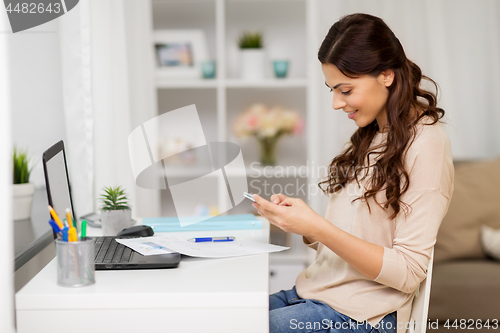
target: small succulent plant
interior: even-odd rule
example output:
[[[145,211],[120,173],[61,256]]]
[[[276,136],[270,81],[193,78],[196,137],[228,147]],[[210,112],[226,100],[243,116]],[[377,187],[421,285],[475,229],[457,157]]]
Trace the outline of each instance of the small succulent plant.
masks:
[[[124,191],[119,185],[115,187],[106,187],[102,190],[105,192],[101,194],[100,200],[103,205],[101,209],[106,211],[117,210],[123,210],[130,209],[127,196]]]
[[[258,49],[263,47],[263,36],[261,32],[244,32],[240,37],[238,43],[240,49]]]
[[[26,151],[18,149],[17,147],[14,147],[13,154],[13,184],[24,184],[29,182],[30,175],[33,167],[29,168],[29,159]]]

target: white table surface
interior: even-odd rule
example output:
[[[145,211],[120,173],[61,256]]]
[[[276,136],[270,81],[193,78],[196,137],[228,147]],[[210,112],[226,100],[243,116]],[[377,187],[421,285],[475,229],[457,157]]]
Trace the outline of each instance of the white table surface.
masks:
[[[195,258],[183,256],[178,268],[174,269],[104,271],[96,271],[96,283],[91,286],[76,288],[61,287],[57,285],[56,263],[54,259],[22,289],[16,295],[17,333],[31,332],[111,332],[146,332],[150,331],[159,332],[268,332],[268,276],[269,254],[260,255],[218,259]],[[188,238],[198,236],[231,236],[268,242],[269,238],[269,223],[263,219],[263,228],[254,230],[211,231],[170,233],[184,235]],[[99,235],[99,229],[89,229],[89,236]]]

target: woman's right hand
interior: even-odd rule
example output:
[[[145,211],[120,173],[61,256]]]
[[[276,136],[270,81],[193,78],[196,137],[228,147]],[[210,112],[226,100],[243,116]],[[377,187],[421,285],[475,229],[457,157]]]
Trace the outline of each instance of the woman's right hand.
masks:
[[[291,206],[288,204],[283,202],[288,198],[288,197],[283,194],[275,194],[270,197],[270,201],[278,205]],[[316,242],[316,240],[311,237],[308,237],[310,238],[304,236],[305,240],[306,239],[309,244]]]
[[[281,194],[275,194],[270,197],[270,201],[278,205],[282,205],[283,201],[285,201],[288,197],[283,194],[279,193]],[[287,205],[288,206],[287,204],[283,204],[283,205]]]

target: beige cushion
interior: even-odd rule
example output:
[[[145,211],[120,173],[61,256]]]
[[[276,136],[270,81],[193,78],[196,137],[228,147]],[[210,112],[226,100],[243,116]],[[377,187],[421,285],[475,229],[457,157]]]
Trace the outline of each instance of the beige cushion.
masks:
[[[481,247],[480,238],[480,225],[484,224],[494,228],[500,228],[500,158],[491,161],[464,163],[455,166],[455,186],[448,212],[443,221],[438,233],[435,249],[435,262],[454,259],[477,258],[487,258]]]
[[[439,319],[440,324],[444,324],[446,320],[465,319],[482,320],[499,318],[500,310],[500,263],[492,260],[455,260],[442,263],[434,266],[432,280],[429,310],[429,317],[432,321]],[[459,333],[459,330],[454,329],[450,329],[448,333]],[[435,333],[435,330],[431,330],[427,329],[427,333]],[[490,330],[491,333],[498,333],[498,330]],[[465,333],[470,330],[464,330]]]
[[[500,229],[495,229],[485,225],[481,225],[480,234],[481,244],[482,248],[486,254],[500,261]]]

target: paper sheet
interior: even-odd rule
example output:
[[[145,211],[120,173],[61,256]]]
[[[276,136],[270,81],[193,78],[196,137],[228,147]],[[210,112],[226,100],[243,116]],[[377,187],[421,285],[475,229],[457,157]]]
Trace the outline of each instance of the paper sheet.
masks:
[[[249,255],[266,253],[277,252],[289,249],[289,247],[284,247],[265,243],[242,239],[236,239],[230,242],[189,242],[186,236],[168,235],[134,239],[121,239],[117,241],[135,250],[144,255],[161,254],[170,252],[153,253],[154,250],[148,248],[145,254],[135,248],[144,247],[146,241],[161,247],[161,251],[169,250],[193,257],[215,258],[232,257]],[[127,242],[121,242],[125,240]]]
[[[136,251],[145,256],[153,255],[166,254],[175,252],[168,249],[158,244],[151,240],[152,237],[145,238],[140,238],[122,239],[116,238],[116,241]]]

